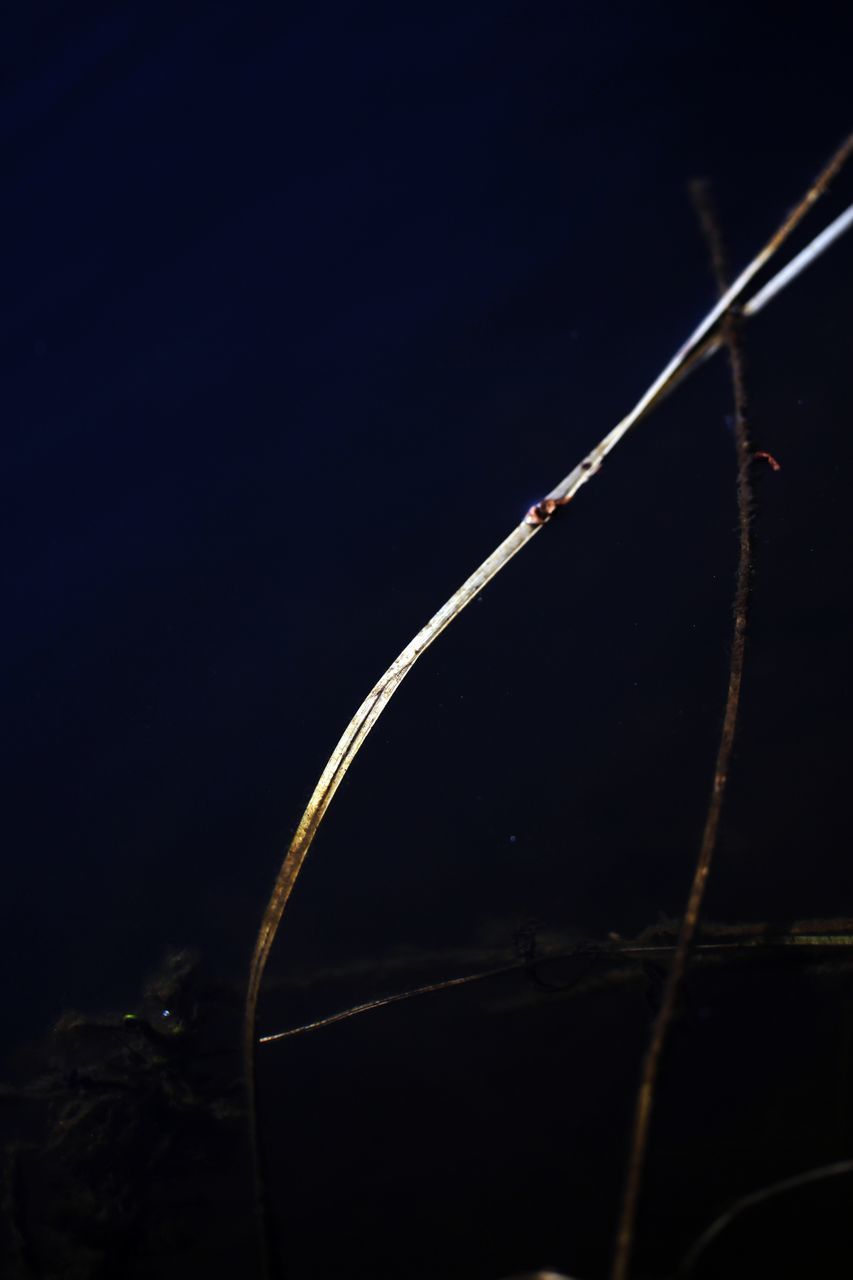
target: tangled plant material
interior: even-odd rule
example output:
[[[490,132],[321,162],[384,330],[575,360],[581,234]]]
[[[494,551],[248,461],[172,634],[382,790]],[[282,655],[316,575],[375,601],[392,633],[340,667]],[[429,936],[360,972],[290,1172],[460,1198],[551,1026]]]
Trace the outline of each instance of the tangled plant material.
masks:
[[[25,1084],[0,1086],[0,1100],[16,1114],[26,1111],[38,1141],[16,1142],[6,1146],[0,1218],[0,1273],[9,1280],[48,1276],[61,1280],[93,1280],[116,1275],[169,1241],[175,1249],[186,1246],[185,1203],[159,1200],[151,1190],[159,1184],[190,1187],[196,1167],[214,1151],[230,1151],[243,1121],[239,1080],[230,1043],[238,1007],[228,990],[207,979],[193,951],[170,951],[130,1012],[92,1017],[76,1012],[65,1012],[35,1056],[39,1072]]]

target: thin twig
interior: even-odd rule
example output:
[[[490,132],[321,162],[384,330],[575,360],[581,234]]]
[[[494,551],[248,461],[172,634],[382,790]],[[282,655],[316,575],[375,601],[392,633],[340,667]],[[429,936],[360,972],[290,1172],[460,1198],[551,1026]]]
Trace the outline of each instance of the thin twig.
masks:
[[[538,971],[554,963],[584,958],[607,961],[629,960],[666,962],[675,954],[676,943],[646,943],[638,941],[604,942],[589,941],[576,944],[569,949],[545,953],[533,963],[525,959],[518,959],[500,966],[430,983],[370,1000],[276,1033],[259,1036],[258,1045],[267,1045],[326,1028],[365,1014],[420,997],[534,968]],[[829,954],[843,954],[853,949],[853,933],[828,932],[768,934],[761,932],[754,936],[738,935],[735,940],[698,943],[691,952],[696,958],[732,960],[769,954],[785,954],[806,953],[806,958],[822,958]],[[551,992],[564,995],[569,987],[553,986]],[[756,926],[763,932],[767,926]]]
[[[599,469],[607,454],[650,407],[714,328],[726,311],[741,298],[751,281],[795,229],[853,152],[852,133],[829,161],[807,193],[657,377],[632,410],[541,503],[537,505],[427,623],[385,672],[357,711],[331,755],[311,797],[285,857],[263,916],[250,964],[245,1006],[243,1045],[248,1124],[258,1213],[263,1225],[262,1267],[268,1275],[274,1264],[270,1247],[271,1219],[265,1186],[257,1122],[255,1059],[257,1006],[262,978],[283,913],[306,856],[336,790],[357,753],[392,696],[419,657],[507,563],[538,532],[556,507],[564,505]]]
[[[504,975],[527,967],[527,962],[516,961],[499,967],[426,984],[415,988],[370,1000],[336,1013],[284,1031],[260,1036],[257,1044],[268,1044],[333,1025],[368,1012],[421,996]]]
[[[845,1159],[811,1169],[780,1181],[740,1198],[713,1222],[693,1244],[679,1266],[679,1276],[686,1276],[691,1273],[700,1256],[707,1248],[741,1213],[778,1195],[827,1178],[853,1173],[853,1159]]]
[[[750,473],[752,457],[747,424],[747,404],[739,319],[729,313],[722,320],[722,336],[728,353],[734,399],[739,529],[739,554],[733,605],[734,623],[727,695],[712,787],[702,839],[672,966],[669,970],[642,1067],[631,1132],[626,1178],[615,1244],[610,1280],[626,1280],[629,1272],[639,1200],[661,1059],[680,995],[687,966],[689,951],[694,938],[717,838],[720,816],[731,762],[743,675],[752,554],[750,523],[752,504]],[[690,190],[708,248],[719,294],[726,297],[728,273],[722,239],[705,184],[695,183]]]
[[[837,239],[853,225],[853,204],[835,219],[783,268],[749,299],[743,308],[744,315],[755,315],[780,291],[814,261]]]
[[[765,308],[767,304],[820,257],[831,245],[853,226],[853,203],[821,231],[800,252],[742,304],[741,313],[743,317],[753,317]],[[684,363],[655,400],[655,407],[659,406],[697,367],[719,351],[724,344],[720,333],[716,331],[708,336]]]
[[[851,134],[832,157],[809,190],[793,209],[764,247],[722,294],[718,302],[688,338],[629,413],[603,439],[587,458],[542,500],[540,517],[548,518],[555,508],[568,502],[587,479],[597,471],[606,456],[660,396],[661,392],[670,384],[685,363],[698,349],[723,316],[739,301],[748,285],[799,225],[813,204],[826,190],[853,152],[853,134]]]

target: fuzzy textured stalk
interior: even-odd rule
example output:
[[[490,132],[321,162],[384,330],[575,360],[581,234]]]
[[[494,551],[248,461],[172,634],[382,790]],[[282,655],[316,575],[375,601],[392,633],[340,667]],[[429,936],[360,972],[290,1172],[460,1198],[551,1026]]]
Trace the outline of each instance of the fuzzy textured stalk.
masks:
[[[734,400],[739,541],[739,553],[733,604],[734,622],[727,696],[713,779],[700,848],[673,959],[642,1067],[630,1139],[627,1171],[610,1280],[628,1280],[637,1215],[660,1065],[681,992],[691,946],[695,937],[716,844],[734,744],[744,668],[746,634],[752,567],[751,518],[753,503],[751,469],[753,458],[748,432],[746,391],[740,317],[729,313],[722,319],[721,334],[728,356]],[[721,232],[711,204],[707,183],[697,181],[691,185],[691,195],[708,249],[719,293],[724,297],[728,287],[728,272]]]

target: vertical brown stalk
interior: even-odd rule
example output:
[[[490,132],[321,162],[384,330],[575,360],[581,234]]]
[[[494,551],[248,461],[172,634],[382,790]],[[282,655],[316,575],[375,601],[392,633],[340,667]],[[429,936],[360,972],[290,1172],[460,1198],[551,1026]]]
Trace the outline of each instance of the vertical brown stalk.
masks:
[[[625,1184],[611,1270],[611,1280],[628,1280],[637,1213],[660,1063],[683,984],[691,945],[694,940],[715,846],[734,742],[743,672],[752,557],[750,522],[752,506],[751,468],[752,455],[747,426],[747,403],[739,317],[727,312],[720,326],[729,361],[735,405],[735,432],[737,463],[737,496],[739,519],[739,554],[733,605],[734,624],[727,697],[712,786],[700,848],[673,959],[642,1067],[632,1126]],[[705,183],[697,182],[691,185],[691,194],[709,251],[719,293],[726,293],[728,276],[722,239]]]

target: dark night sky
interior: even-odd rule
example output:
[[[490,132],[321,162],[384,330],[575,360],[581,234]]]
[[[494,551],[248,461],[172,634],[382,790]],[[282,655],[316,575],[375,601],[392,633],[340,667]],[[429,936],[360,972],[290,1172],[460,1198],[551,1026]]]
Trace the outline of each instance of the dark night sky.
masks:
[[[5,268],[2,306],[5,782],[2,917],[8,1046],[44,1031],[64,1008],[126,1008],[166,944],[194,945],[227,980],[241,981],[274,871],[329,750],[367,689],[417,628],[524,514],[632,404],[713,300],[713,285],[685,185],[697,173],[712,178],[734,265],[746,263],[851,126],[850,26],[828,25],[817,6],[746,19],[737,6],[464,3],[441,5],[44,4],[9,6],[0,20]],[[271,979],[434,949],[436,972],[505,948],[528,919],[573,936],[628,932],[680,911],[703,819],[724,692],[736,543],[730,393],[722,360],[701,371],[617,449],[600,477],[511,565],[414,670],[348,777],[300,882],[271,964]],[[851,327],[851,238],[781,297],[748,331],[753,438],[783,463],[758,474],[757,567],[742,732],[707,913],[716,919],[788,919],[853,913],[848,784]],[[344,1055],[364,1065],[381,1052],[404,1078],[399,1037],[426,1037],[454,1130],[476,1069],[436,1005],[382,1031],[346,1031],[303,1062],[313,1129],[330,1124]],[[610,1156],[620,1148],[644,1025],[637,1011],[620,1070],[600,1068]],[[511,1061],[512,1016],[479,1023],[474,999],[461,1024]],[[849,173],[807,224],[798,246],[853,197]],[[514,1255],[496,1238],[483,1277]],[[577,1256],[600,1272],[601,1258],[586,1241]],[[356,1066],[344,1097],[362,1107]],[[425,1169],[437,1156],[422,1119]]]

